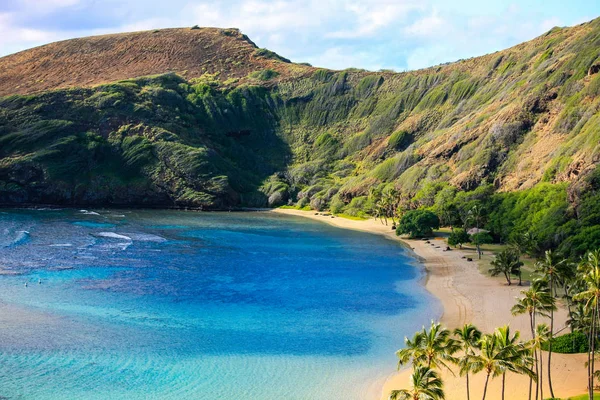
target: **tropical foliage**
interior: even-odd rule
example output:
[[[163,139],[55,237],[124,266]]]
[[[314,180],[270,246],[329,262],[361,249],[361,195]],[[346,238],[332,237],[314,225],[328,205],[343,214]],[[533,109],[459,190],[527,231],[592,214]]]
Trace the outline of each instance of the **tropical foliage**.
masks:
[[[405,213],[402,217],[396,230],[397,235],[407,234],[412,238],[429,236],[433,233],[433,229],[438,229],[440,224],[439,219],[433,212],[425,210],[413,210]]]

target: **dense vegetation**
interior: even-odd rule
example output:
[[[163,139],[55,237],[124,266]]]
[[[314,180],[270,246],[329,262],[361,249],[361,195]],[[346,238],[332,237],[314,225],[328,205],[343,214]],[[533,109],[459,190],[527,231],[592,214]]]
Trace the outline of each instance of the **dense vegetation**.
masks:
[[[600,172],[595,170],[600,132],[600,18],[573,28],[556,28],[530,42],[494,54],[422,70],[398,74],[387,71],[376,73],[355,70],[333,71],[296,64],[257,47],[239,32],[202,30],[166,31],[151,37],[137,33],[134,40],[174,40],[181,38],[219,42],[218,69],[191,79],[175,74],[132,79],[88,88],[65,89],[0,98],[0,202],[11,204],[34,203],[166,206],[223,209],[232,207],[288,205],[356,216],[372,215],[397,221],[409,210],[425,210],[434,213],[442,226],[485,229],[495,241],[529,243],[538,255],[553,247],[575,257],[600,244],[599,218]],[[490,239],[484,234],[470,237],[479,244]]]
[[[257,190],[272,173],[283,168],[290,153],[289,147],[275,134],[276,118],[269,111],[273,101],[267,90],[260,86],[243,86],[225,92],[219,89],[211,75],[189,83],[174,74],[120,82],[91,89],[74,89],[57,91],[35,96],[12,96],[0,100],[0,201],[6,203],[107,204],[181,206],[222,208],[237,204],[262,205],[267,203],[266,195]]]

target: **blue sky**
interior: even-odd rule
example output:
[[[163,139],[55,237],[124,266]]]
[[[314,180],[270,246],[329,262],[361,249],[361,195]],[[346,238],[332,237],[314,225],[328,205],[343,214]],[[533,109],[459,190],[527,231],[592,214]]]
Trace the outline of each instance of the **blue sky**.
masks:
[[[533,38],[556,26],[574,25],[600,16],[600,0],[534,0],[512,1],[466,0],[454,1],[432,0],[221,0],[204,1],[186,0],[0,0],[0,56],[53,41],[82,36],[170,27],[207,26],[238,27],[261,47],[267,47],[294,61],[337,69],[356,67],[374,70],[388,68],[399,71],[419,68],[493,52]]]

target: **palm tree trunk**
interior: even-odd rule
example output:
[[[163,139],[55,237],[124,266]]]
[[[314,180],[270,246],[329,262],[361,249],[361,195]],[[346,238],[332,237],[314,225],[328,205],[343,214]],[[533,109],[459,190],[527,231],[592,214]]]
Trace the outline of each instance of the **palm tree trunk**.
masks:
[[[541,380],[539,368],[540,366],[538,362],[537,348],[535,346],[534,349],[534,357],[535,369],[536,375],[538,379],[536,383],[536,387],[535,398],[537,400],[539,399],[539,383]],[[534,338],[534,341],[536,336],[535,333],[535,313],[536,311],[534,306],[533,316],[532,331],[533,340]]]
[[[593,324],[593,328],[594,334],[592,337],[591,366],[591,380],[590,378],[591,384],[591,400],[594,396],[594,384],[595,362],[595,351],[596,337],[597,333],[596,331],[596,327],[598,320],[599,310],[598,303],[598,299],[596,299],[595,310],[595,315]]]
[[[469,376],[467,371],[466,376],[466,380],[467,396],[467,400],[470,400],[470,396],[469,381]]]
[[[555,398],[552,385],[551,374],[551,367],[552,345],[553,334],[554,318],[554,312],[551,307],[550,314],[550,339],[548,345],[548,369],[547,373],[548,377],[548,382],[551,398]],[[550,292],[552,293],[554,286],[554,280],[552,275],[550,278]]]
[[[544,399],[543,392],[543,356],[541,348],[540,350],[540,361],[539,359],[540,365],[539,385],[540,389],[540,400],[542,400]]]
[[[533,339],[535,338],[535,334],[533,322],[533,313],[531,313],[529,314],[530,318],[530,323],[532,338]],[[529,388],[529,394],[528,399],[531,400],[532,396],[532,387],[533,379],[534,378],[530,377]]]
[[[567,302],[568,314],[569,318],[572,318],[571,301],[572,300],[569,293],[569,285],[567,284],[565,284],[563,288],[565,292],[565,298]],[[571,333],[573,333],[574,329],[571,323],[570,326]]]
[[[592,350],[595,332],[594,334],[594,320],[596,316],[596,313],[592,313],[592,323],[590,327],[590,335],[588,345],[588,395],[590,399],[594,399],[594,395],[592,391],[592,355],[594,354]]]
[[[502,386],[501,399],[504,400],[505,398],[505,371],[502,376]]]
[[[486,379],[484,387],[483,396],[482,400],[485,400],[486,396],[487,388],[490,374],[488,373],[486,377]]]

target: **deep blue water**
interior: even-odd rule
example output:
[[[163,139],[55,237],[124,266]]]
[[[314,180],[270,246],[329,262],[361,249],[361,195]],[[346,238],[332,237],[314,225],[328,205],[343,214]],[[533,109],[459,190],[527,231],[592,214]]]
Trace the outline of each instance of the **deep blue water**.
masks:
[[[22,399],[362,399],[377,397],[383,379],[395,370],[394,352],[403,344],[403,338],[440,314],[439,304],[419,285],[424,272],[400,244],[374,235],[338,229],[319,222],[269,213],[200,213],[176,211],[68,210],[0,210],[0,396]]]

